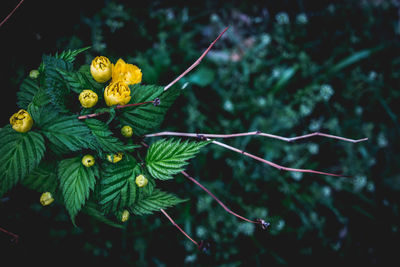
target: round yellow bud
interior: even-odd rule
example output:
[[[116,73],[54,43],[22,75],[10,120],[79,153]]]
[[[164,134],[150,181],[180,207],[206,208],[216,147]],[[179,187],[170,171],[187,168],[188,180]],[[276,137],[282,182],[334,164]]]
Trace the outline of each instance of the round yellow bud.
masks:
[[[91,74],[94,79],[95,80],[100,83],[103,83],[107,81],[111,78],[112,74],[112,68],[113,68],[112,64],[108,58],[103,56],[98,56],[93,59],[91,63],[90,70]]]
[[[133,131],[132,127],[131,127],[127,125],[123,126],[121,129],[121,133],[123,136],[128,138],[132,136],[133,135]]]
[[[117,63],[113,66],[112,75],[112,82],[122,81],[128,85],[140,83],[142,79],[142,73],[141,71],[136,65],[130,64],[125,63],[125,61],[121,59],[118,59]]]
[[[45,192],[41,195],[40,199],[40,203],[44,206],[50,205],[54,200],[54,198],[53,198],[51,193],[49,192]]]
[[[27,132],[31,129],[33,124],[33,120],[29,113],[25,110],[22,109],[17,112],[10,117],[10,123],[15,131],[20,132],[22,133]]]
[[[29,74],[29,77],[33,79],[36,79],[39,75],[40,74],[38,70],[34,69],[35,70],[31,70]]]
[[[137,176],[135,180],[135,182],[138,186],[139,187],[143,187],[147,185],[148,183],[148,179],[144,176],[141,174]]]
[[[121,222],[124,222],[128,220],[130,215],[130,214],[128,210],[124,210],[122,213],[121,218]]]
[[[127,104],[130,100],[131,99],[129,86],[123,82],[114,82],[116,83],[111,83],[105,88],[104,93],[104,98],[107,105],[108,106],[119,105],[123,105]]]
[[[87,167],[90,167],[94,165],[95,164],[95,160],[93,156],[89,154],[87,156],[86,154],[83,158],[82,156],[82,164]]]
[[[115,163],[119,162],[122,158],[123,157],[123,153],[119,152],[116,154],[110,155],[109,153],[107,156],[107,160],[110,162]]]
[[[98,95],[94,92],[91,90],[84,90],[80,93],[79,98],[79,100],[83,108],[90,108],[97,104],[98,99]]]

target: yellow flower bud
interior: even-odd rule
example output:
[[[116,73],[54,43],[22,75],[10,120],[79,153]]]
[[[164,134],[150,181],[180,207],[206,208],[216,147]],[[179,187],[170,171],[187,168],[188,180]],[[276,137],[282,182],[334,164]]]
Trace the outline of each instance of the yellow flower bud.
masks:
[[[128,138],[132,136],[133,135],[133,131],[132,127],[131,127],[127,125],[123,126],[121,129],[121,133],[123,136]]]
[[[98,82],[103,83],[107,81],[111,78],[112,74],[112,68],[113,68],[112,64],[108,58],[103,56],[98,56],[93,59],[90,67],[90,71],[93,78]]]
[[[148,179],[144,176],[141,174],[137,176],[135,180],[135,182],[138,186],[139,187],[143,187],[147,185],[148,183]]]
[[[38,70],[34,69],[35,70],[31,70],[29,74],[29,77],[33,79],[36,79],[39,75],[40,74]]]
[[[15,131],[20,132],[22,133],[27,132],[31,129],[33,124],[33,120],[29,113],[25,110],[22,109],[17,112],[10,117],[10,123]]]
[[[90,108],[97,104],[98,99],[98,95],[94,92],[91,90],[84,90],[80,93],[79,98],[79,100],[83,108]]]
[[[95,164],[95,160],[93,156],[89,154],[87,156],[86,154],[83,158],[82,156],[82,164],[87,167],[90,167],[94,165]]]
[[[40,203],[44,206],[50,205],[54,200],[54,198],[53,198],[51,193],[49,192],[45,192],[41,195],[40,199]]]
[[[141,71],[136,65],[130,64],[125,63],[125,61],[121,59],[118,59],[117,63],[113,66],[112,75],[112,80],[111,82],[123,81],[124,82],[128,85],[140,83],[142,79],[142,73]]]
[[[123,82],[114,82],[116,83],[111,83],[105,88],[104,93],[104,98],[107,105],[108,106],[119,105],[123,105],[127,104],[130,100],[131,99],[129,86]]]
[[[128,220],[130,215],[130,214],[128,210],[124,210],[122,213],[121,217],[121,221],[124,222]]]
[[[110,162],[115,163],[119,162],[122,158],[123,157],[123,153],[119,152],[116,154],[110,155],[109,153],[107,156],[107,160]]]

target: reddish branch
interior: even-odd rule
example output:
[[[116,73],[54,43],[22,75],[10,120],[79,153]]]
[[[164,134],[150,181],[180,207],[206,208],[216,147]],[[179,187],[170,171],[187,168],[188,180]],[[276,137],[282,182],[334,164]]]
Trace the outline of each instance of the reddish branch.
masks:
[[[19,236],[18,235],[4,229],[0,227],[0,231],[1,231],[13,237],[12,241],[16,243],[18,243]]]
[[[4,19],[3,20],[0,24],[0,27],[7,21],[18,8],[24,1],[25,0],[21,0],[17,5],[9,14],[10,15],[6,15],[8,16]]]

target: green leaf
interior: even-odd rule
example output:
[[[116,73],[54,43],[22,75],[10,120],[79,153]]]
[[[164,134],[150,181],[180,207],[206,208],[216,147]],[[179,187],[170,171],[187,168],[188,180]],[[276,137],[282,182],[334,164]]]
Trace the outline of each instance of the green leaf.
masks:
[[[82,209],[82,213],[83,212],[96,219],[99,221],[104,223],[113,227],[120,228],[124,228],[124,226],[123,225],[113,221],[106,217],[100,209],[99,211],[99,208],[97,204],[90,201],[88,201]]]
[[[56,168],[55,164],[46,164],[42,163],[26,176],[21,182],[25,186],[33,190],[40,192],[50,192],[53,194],[55,193],[57,186],[57,175]]]
[[[152,144],[149,148],[145,160],[147,169],[151,175],[155,178],[163,180],[172,179],[172,175],[176,174],[185,169],[182,167],[188,164],[187,160],[191,159],[198,153],[201,148],[209,143],[208,141],[198,142],[192,142],[186,141],[182,142],[178,139],[172,139],[172,138],[168,140],[162,139]]]
[[[135,181],[136,176],[141,173],[141,168],[134,158],[126,155],[121,162],[105,164],[102,174],[100,194],[100,200],[99,204],[103,205],[103,210],[107,212],[113,211],[117,211],[118,209],[122,209],[131,205],[135,202],[136,198],[137,188]]]
[[[68,116],[59,114],[53,110],[52,112],[45,113],[46,116],[39,121],[41,122],[39,126],[44,135],[47,137],[51,144],[51,148],[54,152],[59,153],[65,153],[69,151],[77,151],[88,148],[95,148],[94,144],[95,140],[90,130],[85,123],[77,119],[75,115]]]
[[[56,58],[64,60],[64,61],[72,63],[75,59],[77,55],[91,48],[90,47],[90,46],[82,48],[73,50],[66,50],[60,53],[55,55]]]
[[[134,134],[140,136],[149,133],[159,127],[161,124],[167,111],[173,103],[180,93],[180,88],[172,87],[166,91],[164,91],[163,87],[154,85],[135,85],[130,87],[132,99],[131,99],[130,103],[140,103],[155,100],[153,99],[160,98],[160,105],[156,106],[152,104],[148,104],[126,108],[123,109],[119,118],[122,124],[132,126]]]
[[[89,196],[91,190],[93,190],[96,182],[95,175],[96,166],[88,167],[84,166],[81,161],[81,157],[75,157],[73,158],[65,159],[60,162],[58,166],[58,177],[60,181],[60,187],[64,198],[65,206],[68,211],[73,222],[76,215],[80,210],[85,203]]]
[[[130,209],[131,212],[136,215],[141,215],[150,214],[161,209],[165,209],[183,202],[187,199],[181,199],[176,196],[172,194],[161,191],[158,189],[154,189],[152,194],[140,200],[134,205]]]
[[[113,133],[109,129],[107,124],[99,120],[95,119],[86,119],[85,124],[89,127],[93,134],[96,140],[96,146],[104,152],[115,153],[132,149],[139,146],[133,145],[127,145],[125,144],[117,138],[113,136]]]
[[[18,98],[17,104],[19,108],[24,109],[26,110],[33,99],[36,93],[39,89],[39,86],[37,80],[34,80],[30,78],[25,78],[20,87],[20,89],[17,93],[17,100]]]
[[[13,187],[17,183],[39,165],[45,151],[45,146],[44,139],[38,132],[31,131],[24,133],[19,133],[13,130],[10,125],[8,125],[0,130],[0,195],[2,195]]]

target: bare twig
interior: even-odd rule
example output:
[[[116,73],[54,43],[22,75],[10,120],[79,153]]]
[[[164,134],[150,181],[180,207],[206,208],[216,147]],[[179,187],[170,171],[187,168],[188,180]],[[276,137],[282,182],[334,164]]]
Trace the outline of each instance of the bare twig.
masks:
[[[176,228],[180,231],[192,242],[197,246],[199,246],[199,244],[186,233],[180,226],[176,224],[174,220],[164,211],[166,210],[161,209],[160,210],[168,219]]]
[[[6,18],[5,17],[1,23],[0,22],[0,27],[7,21],[18,8],[24,1],[25,0],[21,0],[13,10],[8,14]]]
[[[14,243],[18,243],[19,236],[18,235],[6,230],[7,229],[4,229],[0,227],[0,231],[1,231],[13,237],[11,241],[16,242]]]
[[[249,132],[232,134],[212,134],[196,133],[192,133],[172,132],[167,131],[163,132],[155,133],[145,135],[145,137],[166,136],[173,136],[192,137],[196,138],[200,136],[207,138],[230,138],[246,136],[261,136],[276,139],[283,140],[281,141],[291,142],[316,136],[320,136],[344,141],[354,143],[356,143],[368,140],[368,138],[356,139],[351,139],[333,135],[324,133],[316,132],[299,136],[289,138],[271,134],[265,133],[258,131]]]
[[[219,35],[209,46],[197,60],[187,69],[180,75],[170,83],[166,86],[164,87],[164,91],[166,91],[188,73],[198,65],[210,50],[213,46],[221,37],[228,29],[228,27],[226,27]]]

